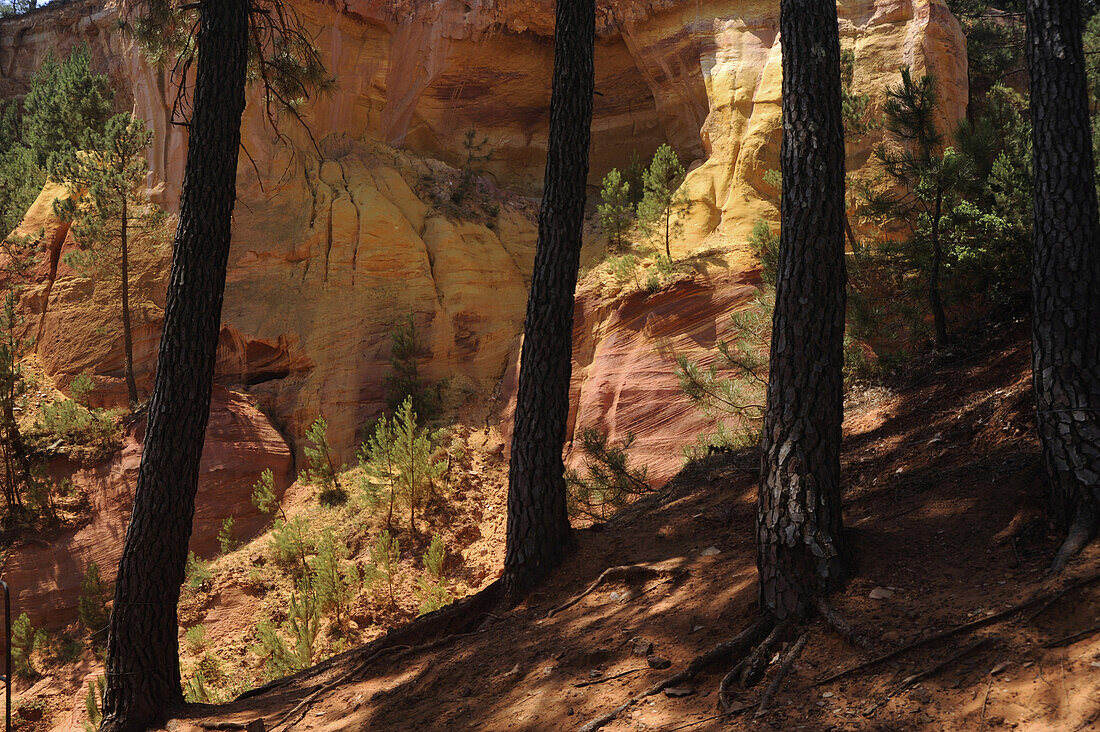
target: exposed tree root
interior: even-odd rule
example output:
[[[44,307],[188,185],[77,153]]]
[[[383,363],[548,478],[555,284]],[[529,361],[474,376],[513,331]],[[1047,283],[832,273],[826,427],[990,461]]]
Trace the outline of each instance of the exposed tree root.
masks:
[[[786,636],[791,628],[791,623],[783,622],[776,625],[765,639],[752,650],[727,676],[727,679],[736,672],[736,676],[742,688],[749,688],[753,686],[759,681],[770,662],[775,650]],[[729,689],[725,678],[722,685]]]
[[[1078,507],[1065,539],[1052,561],[1050,572],[1055,574],[1060,573],[1077,554],[1096,536],[1100,520],[1096,510],[1088,504],[1083,504]]]
[[[687,560],[683,558],[675,558],[652,564],[640,564],[616,566],[604,570],[594,582],[584,591],[567,601],[549,610],[545,616],[548,618],[573,606],[604,584],[615,581],[636,582],[644,581],[664,574],[682,572],[686,571],[683,566]]]
[[[1073,582],[1056,593],[1041,593],[1023,602],[989,616],[955,626],[908,644],[888,653],[883,654],[845,670],[828,676],[814,683],[814,687],[823,685],[895,658],[915,648],[930,644],[951,636],[998,622],[1021,611],[1045,602],[1043,608],[1028,619],[1032,620],[1057,600],[1074,590],[1094,583],[1100,580],[1100,572]]]
[[[815,608],[822,619],[829,626],[851,645],[866,652],[872,652],[876,649],[874,642],[869,638],[857,632],[825,597],[819,597],[815,602]]]
[[[761,696],[754,717],[759,718],[765,715],[768,711],[767,707],[778,692],[784,679],[789,672],[791,667],[806,646],[809,638],[809,632],[804,632],[786,652],[774,677]]]
[[[893,688],[881,699],[870,706],[863,712],[864,716],[871,716],[892,697],[908,688],[920,680],[935,674],[959,660],[969,655],[992,640],[991,638],[983,638],[965,647],[957,652],[922,671],[908,676]]]
[[[774,623],[770,618],[761,616],[748,628],[731,640],[723,642],[692,660],[685,669],[657,683],[605,714],[590,721],[580,728],[579,732],[594,732],[612,721],[620,714],[642,699],[659,693],[678,684],[692,679],[697,673],[718,663],[745,654],[763,639],[773,627]]]
[[[1043,644],[1042,648],[1047,649],[1059,647],[1070,644],[1080,638],[1100,632],[1100,625],[1094,625],[1094,626],[1072,633],[1055,640]]]

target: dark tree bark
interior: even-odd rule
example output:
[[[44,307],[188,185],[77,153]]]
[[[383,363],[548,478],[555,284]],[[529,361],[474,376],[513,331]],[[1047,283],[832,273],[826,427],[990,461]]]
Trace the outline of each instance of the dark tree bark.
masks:
[[[782,0],[780,27],[783,56],[783,108],[781,232],[770,360],[757,524],[759,588],[762,611],[781,621],[807,614],[816,599],[840,582],[847,560],[842,531],[839,458],[843,405],[842,351],[845,322],[844,197],[844,147],[841,102],[840,51],[837,14],[834,0]]]
[[[572,539],[567,513],[563,458],[571,372],[573,314],[585,202],[594,83],[595,0],[557,0],[555,50],[547,162],[535,262],[526,315],[509,477],[507,544],[503,582],[504,594],[514,601],[559,564]]]
[[[1038,426],[1050,482],[1049,496],[1052,513],[1068,531],[1068,538],[1053,562],[1058,571],[1095,535],[1100,517],[1100,241],[1088,101],[1080,3],[1075,0],[1027,0],[1027,59],[1030,73],[1035,180],[1033,278],[1033,381],[1037,404]]]
[[[249,16],[249,0],[208,0],[201,3],[197,66],[189,145],[159,357],[134,505],[118,573],[106,662],[106,688],[102,731],[125,732],[147,729],[182,702],[179,665],[177,607],[192,526],[199,465],[208,415],[230,240],[246,69]]]

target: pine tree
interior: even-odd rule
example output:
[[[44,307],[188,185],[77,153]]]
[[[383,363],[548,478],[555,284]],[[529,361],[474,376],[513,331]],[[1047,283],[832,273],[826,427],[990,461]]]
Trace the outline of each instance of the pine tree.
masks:
[[[844,193],[844,138],[841,95],[840,52],[836,6],[831,0],[782,0],[780,25],[783,41],[783,115],[781,228],[757,516],[757,533],[760,605],[765,614],[780,622],[808,614],[815,603],[842,580],[848,560],[841,519],[840,480],[840,450],[843,407],[843,340],[845,316]]]
[[[452,602],[453,597],[448,589],[444,572],[446,549],[443,539],[438,536],[434,536],[427,552],[422,556],[423,565],[428,577],[417,577],[417,588],[414,593],[421,602],[419,611],[421,615],[433,612]]]
[[[392,420],[394,464],[396,471],[398,489],[408,503],[410,528],[414,533],[416,529],[416,515],[418,507],[427,500],[428,494],[435,482],[447,467],[445,461],[433,459],[433,436],[425,429],[418,427],[416,414],[413,410],[412,399],[406,399]]]
[[[303,450],[309,464],[301,477],[302,481],[320,488],[319,500],[325,505],[338,505],[344,503],[347,498],[346,491],[340,483],[334,456],[327,439],[327,421],[322,417],[318,417],[307,432],[306,438],[310,444],[304,446]]]
[[[30,88],[24,100],[23,129],[23,141],[34,153],[37,165],[52,174],[58,164],[80,151],[93,148],[93,136],[102,134],[111,115],[114,95],[107,76],[91,72],[90,52],[86,43],[73,50],[68,59],[60,62],[51,50],[40,69],[31,80]]]
[[[0,102],[0,237],[4,237],[22,221],[27,211],[40,192],[45,181],[45,172],[38,166],[34,152],[23,143],[22,124],[17,103],[13,101],[5,103]]]
[[[604,178],[600,195],[601,202],[597,209],[601,226],[609,238],[609,242],[612,247],[620,247],[635,218],[635,208],[631,201],[629,184],[624,179],[619,170],[613,168]]]
[[[349,605],[358,593],[362,581],[356,566],[347,561],[348,553],[346,545],[336,539],[335,534],[331,528],[325,528],[317,545],[317,555],[309,561],[309,567],[313,575],[312,586],[315,593],[320,611],[334,614],[337,627],[344,629],[347,623]]]
[[[59,217],[73,221],[73,232],[82,251],[70,261],[76,268],[97,277],[113,276],[116,270],[120,281],[121,313],[125,359],[125,378],[131,408],[139,402],[133,363],[133,340],[130,301],[130,260],[133,242],[152,233],[164,222],[164,212],[149,200],[146,184],[148,169],[146,153],[153,137],[141,121],[124,112],[111,118],[102,134],[89,134],[86,148],[77,155],[60,159],[55,166],[55,178],[65,183],[77,196],[55,202],[55,209]]]
[[[663,243],[668,261],[672,262],[671,241],[682,234],[683,226],[679,218],[689,210],[691,203],[681,185],[686,177],[686,173],[675,152],[666,143],[659,147],[643,177],[644,195],[638,207],[639,222],[651,238]]]
[[[574,300],[581,248],[594,84],[595,0],[560,0],[556,4],[554,54],[548,152],[533,275],[526,312],[509,473],[508,516],[503,591],[510,600],[518,600],[561,561],[572,540],[566,505],[566,489],[562,456],[569,408]]]
[[[906,245],[909,250],[898,259],[902,266],[921,274],[933,320],[936,346],[945,347],[949,340],[941,279],[947,262],[948,250],[944,229],[945,217],[974,179],[968,158],[949,147],[945,149],[943,133],[936,127],[937,93],[935,78],[928,74],[915,81],[909,67],[902,67],[900,84],[889,86],[884,111],[886,128],[894,142],[881,144],[875,148],[875,157],[886,179],[887,187],[878,190],[866,189],[865,196],[869,213],[887,221],[902,220],[912,232]]]
[[[179,661],[177,605],[185,568],[203,447],[209,414],[230,243],[246,85],[250,73],[259,82],[261,103],[269,122],[278,129],[280,111],[300,120],[299,109],[319,82],[327,80],[324,64],[291,5],[283,0],[227,0],[179,5],[163,0],[139,0],[126,4],[129,15],[124,20],[154,49],[170,48],[181,37],[188,40],[174,49],[178,78],[192,83],[186,164],[156,373],[132,513],[117,576],[106,663],[107,686],[104,703],[103,732],[128,732],[152,726],[183,700]]]
[[[385,583],[391,608],[396,609],[396,584],[398,572],[398,564],[400,560],[400,543],[397,537],[393,536],[388,530],[383,530],[369,549],[370,566],[366,581],[369,586],[373,586],[381,582]]]
[[[1053,515],[1067,531],[1067,538],[1053,560],[1052,569],[1061,570],[1095,535],[1100,524],[1100,282],[1100,238],[1094,157],[1089,126],[1086,66],[1082,43],[1082,21],[1080,4],[1061,0],[1026,0],[1027,50],[1031,90],[1035,186],[1032,300],[1033,376],[1039,434],[1049,479],[1049,499]]]
[[[24,509],[24,495],[34,490],[35,483],[30,456],[16,417],[16,404],[26,391],[20,359],[24,345],[15,333],[20,323],[16,308],[16,293],[9,289],[0,305],[0,485],[5,500],[7,520],[11,520]]]

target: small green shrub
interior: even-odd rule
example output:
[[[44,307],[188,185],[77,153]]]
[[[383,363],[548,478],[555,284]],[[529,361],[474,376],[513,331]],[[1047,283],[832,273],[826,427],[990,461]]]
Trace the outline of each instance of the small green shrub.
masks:
[[[27,614],[23,612],[12,624],[12,653],[13,675],[26,680],[32,680],[38,677],[39,671],[34,667],[33,656],[35,650],[43,646],[47,640],[45,631],[33,627]]]
[[[81,623],[91,635],[93,644],[106,640],[106,632],[109,622],[110,614],[108,606],[112,596],[112,590],[110,584],[103,579],[97,564],[93,562],[88,565],[81,583],[81,590],[78,602],[78,616]]]
[[[313,576],[312,583],[321,612],[334,614],[337,627],[345,628],[350,604],[356,596],[362,584],[362,579],[357,567],[347,560],[347,549],[344,543],[337,540],[332,528],[325,529],[317,546],[317,554],[308,562]]]
[[[383,530],[369,549],[370,562],[368,574],[366,581],[368,587],[374,587],[382,583],[387,591],[391,608],[396,608],[396,584],[399,572],[400,546],[399,540],[388,531]]]
[[[261,622],[256,628],[257,642],[252,651],[264,661],[264,674],[267,679],[279,678],[313,666],[317,644],[321,614],[316,600],[308,593],[296,593],[290,598],[287,620],[279,628],[269,621]]]
[[[303,447],[309,466],[301,475],[302,481],[320,488],[319,500],[324,505],[331,506],[344,504],[347,499],[347,491],[340,485],[334,454],[327,440],[327,421],[322,417],[318,417],[307,432],[306,437],[310,444]]]
[[[83,726],[85,732],[97,732],[103,720],[103,697],[105,689],[105,676],[98,676],[94,684],[89,682],[88,689],[85,699],[85,709],[88,719]]]
[[[218,537],[219,548],[222,554],[228,554],[239,546],[239,542],[233,537],[233,529],[235,521],[232,516],[224,518]]]
[[[208,563],[198,558],[193,552],[189,552],[186,565],[185,580],[185,586],[190,590],[195,592],[209,588],[213,579],[213,575],[209,567]]]
[[[428,576],[417,578],[417,588],[413,591],[420,603],[419,613],[423,615],[437,610],[451,603],[454,599],[448,588],[444,574],[444,566],[446,550],[444,542],[440,536],[434,536],[428,550],[423,556],[423,564]]]
[[[71,381],[70,388],[71,399],[81,406],[87,407],[87,397],[95,388],[95,383],[87,372],[82,372]]]
[[[761,279],[770,286],[774,286],[776,282],[778,261],[779,243],[779,236],[774,233],[770,225],[765,221],[761,219],[755,222],[748,239],[749,247],[757,256],[761,264]]]
[[[296,579],[308,581],[309,570],[307,557],[316,552],[316,541],[311,537],[312,530],[308,521],[299,514],[287,521],[277,520],[272,531],[272,545],[276,562],[289,570]]]
[[[186,630],[184,636],[185,642],[189,650],[193,653],[197,653],[201,652],[205,645],[206,639],[206,630],[204,625],[198,624]]]

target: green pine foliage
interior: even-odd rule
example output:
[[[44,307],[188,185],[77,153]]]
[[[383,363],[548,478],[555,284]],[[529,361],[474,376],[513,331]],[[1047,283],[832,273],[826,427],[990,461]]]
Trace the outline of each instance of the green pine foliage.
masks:
[[[900,83],[889,88],[885,114],[888,141],[875,150],[882,178],[862,187],[863,213],[884,231],[880,240],[856,249],[849,265],[851,335],[872,345],[881,357],[891,360],[906,349],[926,339],[936,318],[936,300],[942,304],[943,319],[967,317],[963,303],[1020,301],[1028,288],[1030,211],[1030,134],[1024,101],[1015,91],[996,83],[982,96],[981,116],[961,123],[949,139],[936,127],[936,87],[933,77],[914,78],[903,68]]]
[[[253,490],[251,500],[254,506],[264,515],[271,515],[277,512],[285,522],[286,516],[276,492],[274,474],[270,469],[265,469],[258,480],[253,486]]]
[[[271,534],[272,538],[272,548],[276,562],[291,572],[292,576],[308,583],[309,572],[308,557],[316,551],[316,542],[312,536],[312,530],[307,519],[300,515],[296,515],[288,520],[279,519],[275,521]]]
[[[599,521],[605,520],[613,513],[650,491],[646,467],[636,468],[630,465],[628,453],[636,438],[631,433],[618,445],[611,444],[608,434],[595,428],[585,428],[581,434],[581,443],[583,467],[581,471],[570,469],[566,470],[567,504],[571,515]]]
[[[418,425],[418,418],[411,398],[406,398],[391,419],[383,415],[375,425],[373,432],[359,450],[359,461],[366,477],[361,490],[369,503],[375,503],[382,499],[388,504],[386,526],[392,530],[395,512],[399,507],[408,509],[410,530],[416,531],[416,513],[428,501],[446,467],[446,460],[436,458],[435,447],[438,435]]]
[[[879,126],[868,114],[871,98],[869,93],[856,94],[852,90],[854,84],[855,54],[852,49],[844,49],[841,54],[842,92],[842,116],[844,127],[845,139],[854,139],[867,134]]]
[[[444,567],[446,555],[446,547],[442,538],[434,535],[427,552],[422,557],[423,565],[428,577],[417,577],[417,586],[414,592],[420,603],[419,613],[423,615],[438,610],[451,603],[454,599],[448,588],[446,579],[444,575]]]
[[[419,364],[428,354],[415,318],[415,314],[410,312],[391,330],[391,354],[389,359],[391,370],[384,378],[384,386],[387,404],[390,410],[396,412],[406,399],[412,398],[421,419],[429,421],[435,417],[441,408],[441,393],[442,385],[429,385],[420,377]]]
[[[325,528],[317,545],[316,554],[309,562],[313,577],[312,584],[321,612],[331,614],[339,628],[346,628],[349,607],[362,586],[362,578],[356,566],[348,560],[348,552],[346,544],[336,538],[334,531],[330,528]]]
[[[233,517],[229,516],[224,519],[217,538],[220,550],[222,554],[227,554],[231,552],[239,546],[239,542],[233,537],[233,531],[235,522]]]
[[[301,476],[302,481],[319,488],[319,499],[323,505],[333,506],[345,503],[347,499],[346,489],[340,483],[334,454],[327,440],[327,423],[323,417],[318,417],[307,432],[306,437],[309,444],[302,447],[309,465]]]
[[[689,211],[691,203],[681,185],[686,177],[686,173],[675,152],[667,144],[663,144],[655,153],[650,165],[643,175],[644,195],[638,206],[638,220],[649,240],[662,244],[668,261],[672,261],[671,242],[681,236],[683,232],[681,217]]]
[[[45,173],[38,164],[34,152],[23,143],[22,125],[17,102],[0,103],[0,237],[8,235],[22,221],[27,211],[39,194],[45,181]]]
[[[23,141],[34,154],[37,165],[52,174],[60,164],[71,160],[78,151],[93,149],[95,136],[103,133],[111,116],[114,94],[107,76],[91,72],[91,58],[87,43],[74,50],[68,58],[60,62],[52,51],[31,81],[30,89],[24,100]]]
[[[765,220],[760,219],[755,222],[748,239],[749,247],[758,258],[761,265],[761,278],[764,283],[772,287],[775,285],[777,274],[779,246],[779,237]]]
[[[93,562],[88,565],[81,583],[81,589],[78,601],[78,617],[81,623],[90,634],[94,644],[105,642],[110,615],[108,605],[112,598],[113,592],[110,583],[103,579],[97,563]]]
[[[193,552],[189,552],[186,563],[184,586],[190,590],[196,592],[209,589],[213,576],[208,563],[197,557]]]
[[[317,601],[311,592],[294,592],[289,601],[286,620],[278,626],[269,621],[262,621],[256,628],[257,643],[251,649],[263,662],[265,680],[270,680],[283,677],[313,666],[319,647],[318,638],[320,633],[321,611]]]
[[[601,227],[608,236],[610,245],[615,249],[622,246],[636,216],[635,205],[631,202],[630,185],[618,169],[612,169],[603,180],[599,203],[597,209]]]
[[[87,720],[83,725],[84,732],[97,732],[103,720],[103,698],[105,690],[105,676],[98,676],[94,682],[89,682],[84,704]]]
[[[24,345],[17,335],[17,329],[21,322],[16,310],[16,295],[14,291],[8,291],[0,308],[0,487],[4,500],[4,524],[9,524],[20,518],[27,507],[26,502],[37,487],[28,451],[15,415],[27,391],[27,387],[20,361]],[[46,504],[50,506],[48,490]]]
[[[758,444],[764,416],[767,385],[767,363],[774,298],[774,292],[769,288],[761,291],[753,301],[731,315],[732,339],[718,341],[714,362],[701,364],[681,355],[677,358],[678,367],[676,373],[682,391],[695,406],[714,421],[714,431],[700,436],[696,444],[687,448],[686,455],[691,460],[709,452],[734,450]]]
[[[480,138],[475,127],[470,127],[464,135],[463,144],[464,159],[461,165],[461,173],[459,182],[452,193],[452,202],[457,205],[461,205],[467,196],[471,186],[481,172],[480,165],[492,159],[494,151],[490,145],[487,135]]]
[[[43,647],[47,640],[45,631],[33,628],[29,616],[23,612],[12,624],[12,673],[16,677],[28,680],[33,680],[39,676],[39,672],[35,666],[33,658],[35,651]]]
[[[399,576],[400,546],[399,539],[388,531],[384,529],[369,547],[369,556],[370,562],[368,572],[365,580],[368,588],[375,588],[382,587],[385,591],[391,608],[396,609],[396,587]]]

